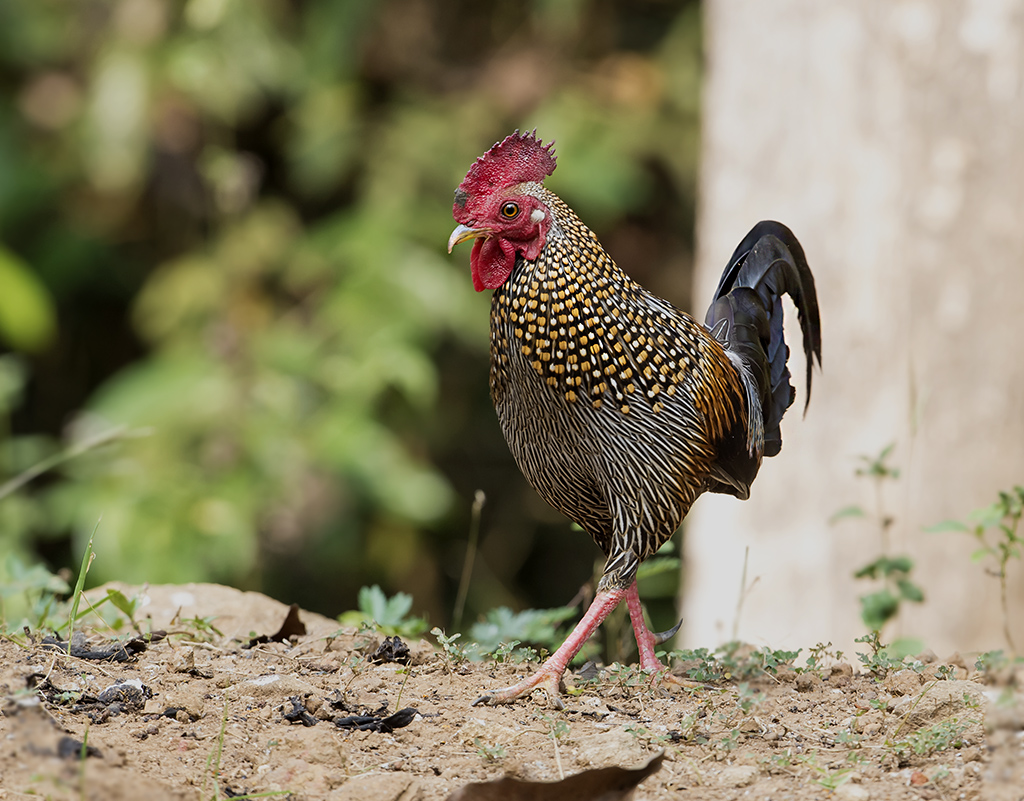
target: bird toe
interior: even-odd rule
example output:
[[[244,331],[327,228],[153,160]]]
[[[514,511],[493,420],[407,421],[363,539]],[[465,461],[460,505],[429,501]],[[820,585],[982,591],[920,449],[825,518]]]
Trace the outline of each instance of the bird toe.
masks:
[[[695,689],[705,687],[700,683],[674,675],[666,670],[660,674],[656,674],[655,679],[662,685],[667,685],[671,687],[678,687],[688,689]]]
[[[558,709],[564,709],[564,705],[561,699],[561,674],[542,669],[533,675],[514,685],[485,693],[472,702],[471,706],[492,706],[510,704],[521,698],[529,697],[534,690],[541,690],[545,692],[551,705]]]

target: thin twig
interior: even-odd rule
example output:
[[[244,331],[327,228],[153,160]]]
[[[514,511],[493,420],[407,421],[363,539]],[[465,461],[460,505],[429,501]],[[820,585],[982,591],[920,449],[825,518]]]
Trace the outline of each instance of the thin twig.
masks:
[[[481,513],[487,498],[482,490],[477,490],[475,496],[472,508],[470,529],[467,549],[453,613],[453,629],[458,631],[461,627],[465,604],[478,545]]]
[[[747,587],[747,577],[749,554],[749,546],[746,546],[744,556],[740,587],[732,629],[732,641],[738,640],[739,623],[743,606],[747,596],[753,589],[759,581],[759,577],[756,577]]]
[[[148,435],[148,431],[140,430],[129,431],[128,426],[118,426],[82,440],[53,455],[44,459],[10,479],[0,486],[0,500],[13,493],[36,478],[52,469],[93,449],[130,435]]]
[[[1009,622],[1009,610],[1007,594],[1007,583],[1006,566],[1004,562],[999,573],[1000,587],[1000,596],[1003,621],[1003,633],[1011,652],[1016,656],[1017,650],[1011,632]]]

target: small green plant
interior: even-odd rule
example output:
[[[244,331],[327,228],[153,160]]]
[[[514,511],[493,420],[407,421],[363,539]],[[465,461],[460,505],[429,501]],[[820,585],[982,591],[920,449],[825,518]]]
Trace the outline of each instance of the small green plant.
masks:
[[[717,748],[729,754],[738,747],[742,735],[738,728],[734,728],[718,741]]]
[[[976,710],[980,709],[982,705],[980,701],[969,693],[965,692],[962,695],[962,700],[965,708]]]
[[[83,736],[78,758],[78,769],[79,791],[80,798],[84,799],[88,797],[86,777],[86,760],[88,756],[88,742],[89,728],[87,724],[84,729]]]
[[[435,636],[443,652],[443,659],[449,671],[452,671],[470,660],[470,649],[474,646],[462,646],[456,642],[462,637],[461,633],[455,633],[449,636],[444,633],[442,629],[435,627],[429,632]]]
[[[669,656],[672,660],[683,662],[686,666],[687,676],[694,681],[711,683],[721,681],[727,678],[725,667],[719,662],[714,653],[706,648],[699,648],[670,651]]]
[[[539,718],[547,725],[548,729],[547,736],[553,743],[556,765],[559,775],[560,780],[565,778],[560,755],[559,740],[569,734],[570,728],[567,722],[561,718],[557,718],[547,715],[543,715]]]
[[[1024,514],[1024,486],[1017,485],[1011,491],[999,491],[997,501],[989,506],[976,510],[969,515],[967,522],[948,520],[927,528],[931,533],[952,531],[967,533],[974,537],[979,546],[972,555],[972,560],[994,562],[997,569],[988,571],[1000,580],[1000,596],[1004,637],[1010,650],[1016,654],[1016,649],[1011,632],[1009,605],[1007,593],[1007,570],[1010,559],[1021,559],[1021,547],[1024,541],[1018,532],[1021,519]]]
[[[563,719],[559,717],[557,718],[550,715],[541,715],[540,718],[548,727],[548,737],[554,740],[558,740],[569,734],[570,730],[569,724]]]
[[[879,679],[883,678],[891,671],[913,666],[905,664],[903,657],[898,658],[891,653],[888,647],[881,642],[878,631],[871,632],[855,640],[855,642],[868,644],[871,654],[857,653],[859,661],[868,669],[869,673]]]
[[[624,691],[632,691],[644,685],[649,679],[648,675],[636,667],[619,663],[613,663],[603,672],[603,679]]]
[[[352,673],[345,685],[343,689],[343,693],[347,693],[354,681],[366,667],[368,663],[366,659],[358,653],[353,652],[349,657],[347,661],[347,665]]]
[[[758,652],[761,661],[760,667],[763,671],[772,675],[777,675],[778,668],[783,667],[791,667],[800,654],[801,650],[792,651],[781,649],[774,650],[764,646]]]
[[[487,612],[483,620],[473,624],[468,635],[485,652],[494,652],[504,643],[514,641],[553,650],[563,641],[566,633],[559,628],[559,624],[573,616],[576,610],[572,607],[561,607],[549,609],[529,609],[514,613],[506,607],[498,607]]]
[[[186,629],[187,635],[197,642],[212,642],[215,637],[223,637],[223,633],[213,624],[217,617],[213,616],[201,617],[197,615],[187,619],[177,621]],[[256,636],[254,631],[251,636]]]
[[[851,505],[837,511],[829,521],[833,523],[849,518],[867,519],[875,524],[880,536],[880,556],[854,572],[854,578],[872,581],[877,588],[860,597],[862,619],[869,630],[880,633],[889,621],[896,617],[903,602],[921,603],[924,599],[923,591],[910,579],[914,563],[908,556],[891,556],[890,551],[890,531],[895,522],[893,515],[887,511],[884,499],[884,486],[899,479],[900,470],[888,463],[896,443],[885,446],[876,457],[861,456],[862,466],[855,470],[855,476],[869,479],[872,483],[875,509],[873,514],[868,514],[860,505]]]
[[[821,671],[828,659],[837,662],[841,662],[844,655],[841,650],[831,651],[832,645],[831,641],[827,643],[818,643],[809,650],[809,655],[805,662],[805,670],[818,672]]]
[[[787,748],[773,754],[767,758],[758,761],[767,771],[770,774],[773,770],[788,774],[792,773],[791,768],[793,764],[793,755],[791,749]]]
[[[868,762],[868,758],[859,750],[849,750],[845,757],[845,761],[850,764],[856,766],[864,764]]]
[[[813,765],[812,767],[819,773],[819,777],[813,781],[827,790],[833,792],[848,781],[851,778],[852,768],[823,768]]]
[[[700,719],[702,715],[706,714],[703,710],[686,713],[680,720],[679,729],[676,735],[677,739],[687,742],[693,742],[699,744],[705,744],[708,742],[707,737],[700,732],[698,725]]]
[[[513,640],[507,643],[503,643],[490,654],[493,660],[501,664],[507,663],[512,660],[512,656],[517,646],[520,644],[518,640]]]
[[[27,627],[31,630],[49,630],[70,642],[79,621],[92,613],[104,625],[115,631],[124,626],[124,621],[116,612],[123,613],[138,633],[142,633],[135,619],[138,606],[138,597],[129,598],[117,589],[107,589],[106,595],[95,603],[85,597],[84,587],[89,570],[95,557],[93,543],[98,523],[89,538],[81,562],[76,584],[73,591],[62,576],[52,574],[42,565],[26,566],[15,554],[8,555],[0,575],[4,575],[0,589],[0,630],[8,629],[8,602],[15,610],[23,610],[20,628]],[[110,606],[116,610],[110,615]]]
[[[401,700],[408,681],[412,673],[412,669],[411,665],[407,665],[400,668],[395,672],[398,674],[405,674],[395,702],[395,709],[401,709]]]
[[[975,662],[975,668],[980,672],[987,674],[1000,670],[1009,665],[1011,660],[1005,654],[1002,649],[985,652],[979,655]]]
[[[218,735],[211,750],[207,756],[203,784],[199,797],[204,801],[219,801],[223,798],[228,798],[244,801],[251,799],[285,796],[291,796],[292,792],[285,790],[265,791],[254,793],[237,794],[228,790],[222,796],[220,788],[220,774],[228,720],[229,700],[225,693],[225,703]],[[269,740],[267,748],[278,746],[277,740]],[[206,794],[210,787],[210,795]]]
[[[82,598],[86,576],[94,558],[93,544],[96,528],[94,528],[82,559],[80,570],[72,598],[71,612],[66,625],[68,629],[67,640],[68,655],[70,655],[75,623],[78,617],[78,611]]]
[[[209,798],[214,799],[220,799],[219,781],[220,767],[228,718],[229,702],[226,692],[220,728],[218,736],[211,751],[207,755],[203,786],[201,792],[201,797],[206,798],[207,787],[212,783],[213,791]]]
[[[510,642],[501,644],[492,652],[489,655],[494,661],[503,664],[510,663],[536,662],[539,658],[539,654],[537,650],[528,646],[518,647],[520,644],[518,640],[511,640]]]
[[[126,616],[132,628],[137,632],[141,634],[141,628],[135,618],[135,615],[139,608],[139,596],[134,596],[130,598],[126,596],[119,590],[112,588],[107,588],[105,600],[112,604],[113,607]],[[120,618],[112,624],[115,628],[119,628],[121,623]]]
[[[817,752],[797,757],[798,761],[810,768],[818,777],[814,779],[815,783],[832,792],[850,780],[853,768],[847,767],[836,768],[828,765],[819,765],[820,753]]]
[[[475,736],[473,743],[478,755],[486,761],[498,761],[505,758],[507,755],[506,747],[500,744],[489,745],[480,738]]]
[[[61,599],[70,593],[70,587],[65,579],[52,573],[40,564],[26,565],[16,554],[7,554],[2,570],[3,579],[0,585],[0,622],[4,631],[16,631],[25,626],[35,629],[53,629],[62,624],[55,621],[53,617],[61,615],[66,608]]]
[[[954,748],[961,748],[964,744],[963,735],[970,725],[970,721],[962,721],[956,718],[952,718],[921,729],[909,735],[904,739],[887,744],[901,761],[911,754],[919,756],[927,756]]]
[[[397,635],[403,638],[417,638],[427,630],[427,623],[425,619],[410,615],[413,599],[410,595],[400,592],[388,598],[378,585],[360,588],[358,599],[358,611],[344,612],[338,619],[344,625],[360,625],[368,622],[381,632],[389,636]]]
[[[625,731],[633,736],[634,740],[648,748],[655,749],[663,748],[667,743],[671,741],[671,737],[667,734],[656,734],[642,726],[637,725],[635,726],[627,726]]]
[[[762,703],[765,697],[764,693],[758,691],[751,688],[748,683],[742,682],[737,687],[737,693],[736,703],[741,712],[744,716],[748,715]]]
[[[730,641],[712,651],[706,648],[677,650],[669,652],[668,657],[684,664],[689,679],[711,683],[732,680],[745,681],[765,675],[776,675],[779,668],[792,666],[801,651],[774,650],[765,646],[759,649],[753,649],[738,641]]]
[[[860,746],[861,736],[847,728],[841,730],[835,734],[834,741],[837,745],[841,745],[856,749]]]

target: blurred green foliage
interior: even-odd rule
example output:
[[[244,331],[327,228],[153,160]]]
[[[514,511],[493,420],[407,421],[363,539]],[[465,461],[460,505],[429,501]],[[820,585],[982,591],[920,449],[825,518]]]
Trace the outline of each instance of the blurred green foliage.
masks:
[[[687,308],[696,165],[700,66],[699,15],[694,2],[498,2],[214,0],[41,0],[0,6],[0,345],[0,457],[0,549],[56,568],[73,563],[98,520],[91,582],[212,580],[273,591],[329,612],[351,607],[358,587],[371,583],[410,590],[436,621],[448,614],[473,492],[482,485],[496,502],[485,522],[479,572],[468,606],[475,611],[525,598],[539,606],[563,603],[590,574],[593,546],[538,503],[507,456],[486,398],[488,296],[473,294],[464,253],[445,254],[452,192],[474,158],[517,126],[557,141],[560,168],[550,180],[631,274]],[[576,574],[564,570],[566,553],[578,553]]]
[[[421,636],[428,628],[425,619],[410,615],[414,601],[411,595],[400,592],[389,599],[378,585],[360,588],[358,599],[358,610],[351,610],[341,614],[338,620],[343,624],[354,626],[375,628],[387,636],[399,636],[408,639]]]

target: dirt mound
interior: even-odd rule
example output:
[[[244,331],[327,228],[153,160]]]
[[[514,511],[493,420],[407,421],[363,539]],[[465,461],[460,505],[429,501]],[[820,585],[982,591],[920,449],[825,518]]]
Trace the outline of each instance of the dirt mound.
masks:
[[[824,798],[829,790],[848,801],[903,798],[926,799],[1020,798],[1020,705],[1008,690],[985,687],[975,672],[936,664],[889,675],[884,682],[841,665],[799,672],[786,667],[744,683],[729,682],[685,692],[654,687],[632,668],[615,667],[591,682],[576,681],[559,712],[539,698],[496,709],[470,706],[482,689],[509,684],[530,666],[461,662],[421,641],[381,652],[409,663],[372,661],[384,637],[339,626],[336,621],[301,610],[288,627],[289,608],[264,596],[209,584],[139,588],[110,585],[144,601],[136,615],[144,631],[162,632],[112,662],[110,633],[93,630],[72,640],[72,656],[39,640],[0,639],[0,687],[3,697],[0,799],[31,793],[55,799],[206,799],[272,792],[298,799],[443,799],[461,786],[508,776],[543,782],[607,767],[637,768],[663,752],[664,762],[636,789],[636,799]],[[983,727],[987,695],[999,700],[988,743]],[[105,586],[89,594],[103,598]]]

